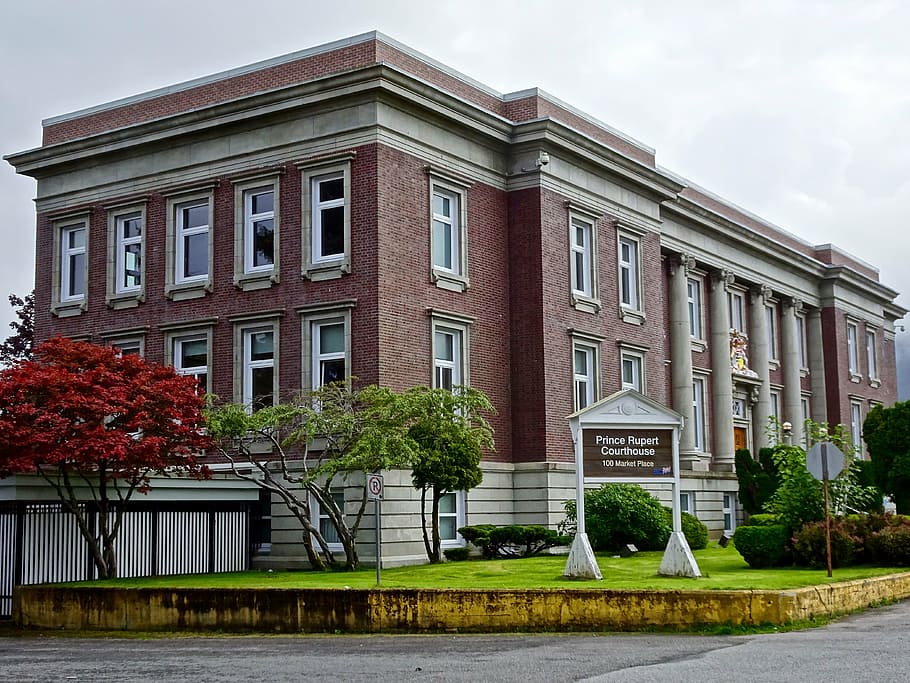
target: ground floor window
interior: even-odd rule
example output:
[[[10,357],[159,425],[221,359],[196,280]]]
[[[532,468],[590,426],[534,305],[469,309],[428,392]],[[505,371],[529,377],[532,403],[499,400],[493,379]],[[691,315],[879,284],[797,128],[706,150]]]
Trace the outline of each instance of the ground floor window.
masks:
[[[442,547],[459,546],[465,544],[462,538],[458,533],[458,529],[465,525],[464,504],[464,492],[447,492],[440,498],[438,516],[440,538]]]
[[[729,536],[735,531],[736,525],[736,494],[726,492],[723,496],[723,512],[724,534]]]

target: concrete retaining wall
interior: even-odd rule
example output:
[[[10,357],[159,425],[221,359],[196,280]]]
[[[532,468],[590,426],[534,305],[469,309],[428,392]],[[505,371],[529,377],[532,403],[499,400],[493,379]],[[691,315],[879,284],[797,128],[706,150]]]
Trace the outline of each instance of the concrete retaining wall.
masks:
[[[910,573],[786,591],[620,591],[589,589],[519,590],[203,589],[130,589],[126,588],[22,586],[15,589],[13,619],[22,628],[129,631],[203,630],[277,632],[427,632],[450,631],[499,632],[509,631],[632,630],[653,627],[685,628],[713,624],[748,625],[781,624],[854,610],[887,601],[910,597]]]

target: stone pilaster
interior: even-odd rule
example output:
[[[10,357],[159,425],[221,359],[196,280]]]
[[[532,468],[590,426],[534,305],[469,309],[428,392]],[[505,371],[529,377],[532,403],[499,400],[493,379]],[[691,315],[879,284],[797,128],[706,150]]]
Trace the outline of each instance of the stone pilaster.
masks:
[[[813,421],[824,424],[828,423],[827,410],[827,402],[824,352],[822,331],[821,312],[818,308],[807,311],[805,322],[807,339],[807,352],[812,392],[810,405],[811,417]]]
[[[797,298],[786,298],[782,301],[781,312],[781,356],[783,381],[784,385],[782,399],[782,422],[788,421],[792,424],[791,441],[794,445],[802,443],[804,429],[801,406],[801,393],[798,328],[796,322],[796,316],[800,311],[803,303]]]
[[[673,409],[682,415],[686,421],[680,437],[680,455],[682,468],[691,469],[694,462],[698,462],[693,429],[693,387],[691,345],[689,322],[687,281],[689,270],[694,267],[694,261],[691,256],[684,254],[672,256],[669,262],[669,321],[671,369],[671,395]]]
[[[730,316],[727,297],[728,287],[734,280],[733,273],[725,269],[711,274],[710,280],[711,292],[710,302],[712,381],[712,424],[714,469],[718,471],[733,471],[735,450],[733,428],[733,385],[730,358]]]
[[[756,451],[769,445],[767,430],[768,418],[771,413],[771,402],[768,337],[765,306],[772,292],[767,286],[761,285],[750,288],[750,336],[751,366],[760,382],[752,409],[752,426]],[[758,453],[754,452],[752,457],[758,457]]]

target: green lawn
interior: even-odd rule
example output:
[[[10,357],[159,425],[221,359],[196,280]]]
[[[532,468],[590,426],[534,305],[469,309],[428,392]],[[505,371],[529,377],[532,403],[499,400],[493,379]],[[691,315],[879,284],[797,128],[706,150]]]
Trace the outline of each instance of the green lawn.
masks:
[[[871,577],[907,571],[907,568],[853,567],[834,570],[832,578],[828,578],[825,570],[793,569],[751,570],[734,547],[721,548],[712,542],[708,548],[693,552],[703,577],[696,579],[662,577],[657,575],[663,552],[641,552],[627,559],[599,553],[597,557],[604,581],[572,580],[561,577],[565,563],[565,556],[546,556],[523,559],[453,562],[437,565],[423,565],[383,569],[382,588],[514,589],[569,588],[687,590],[752,589],[785,589]],[[352,572],[255,572],[175,576],[134,579],[121,579],[77,584],[135,587],[211,588],[372,588],[376,586],[374,567]]]

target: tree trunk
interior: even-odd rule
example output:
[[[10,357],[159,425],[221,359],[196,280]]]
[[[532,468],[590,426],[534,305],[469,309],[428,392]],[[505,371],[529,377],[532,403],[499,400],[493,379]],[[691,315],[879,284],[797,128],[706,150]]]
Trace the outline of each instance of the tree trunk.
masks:
[[[426,496],[427,488],[425,487],[421,489],[421,502],[420,506],[421,514],[421,523],[422,535],[426,553],[430,562],[433,562],[433,555],[429,537],[427,532],[426,513]]]
[[[439,531],[439,519],[438,515],[439,509],[439,503],[442,493],[437,487],[433,487],[432,492],[432,554],[430,558],[431,563],[439,563],[442,561],[440,536]]]

